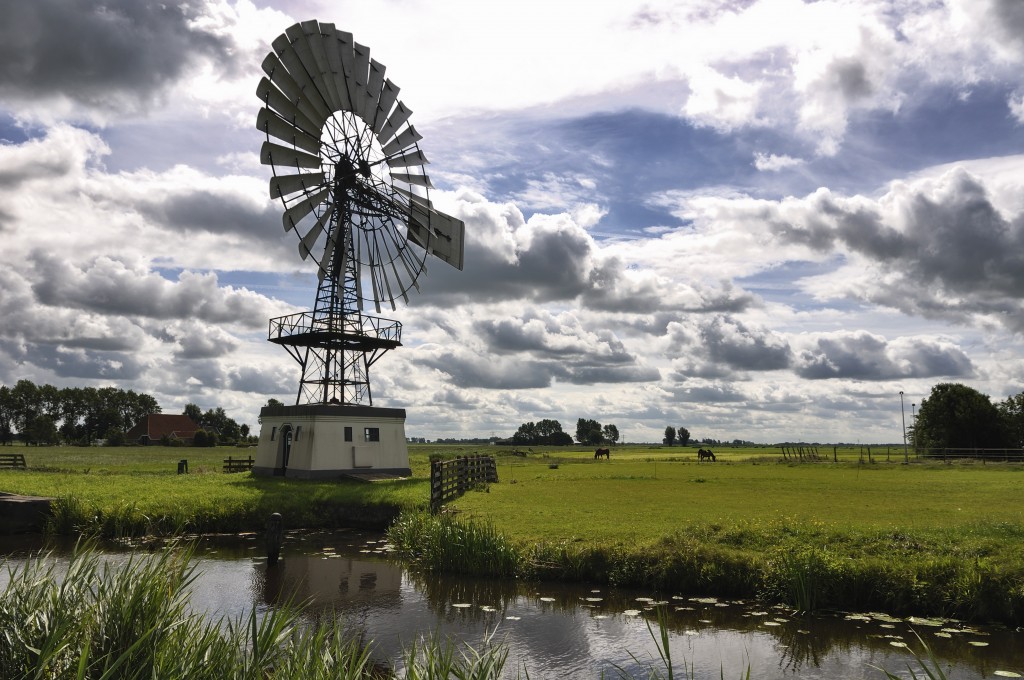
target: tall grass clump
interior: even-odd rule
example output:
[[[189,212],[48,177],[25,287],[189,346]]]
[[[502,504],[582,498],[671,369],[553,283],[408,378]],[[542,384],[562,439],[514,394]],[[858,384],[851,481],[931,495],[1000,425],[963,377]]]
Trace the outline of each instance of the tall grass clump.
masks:
[[[37,556],[20,568],[8,568],[8,582],[0,596],[0,678],[29,678],[99,680],[185,677],[196,680],[292,678],[371,678],[375,672],[366,649],[335,620],[306,624],[297,610],[286,607],[229,621],[207,619],[189,609],[187,588],[195,576],[189,550],[170,550],[156,556],[131,556],[123,563],[106,562],[89,547],[76,551],[64,569],[49,556]]]
[[[493,525],[462,521],[449,514],[410,513],[406,511],[387,531],[388,540],[417,566],[426,570],[500,577],[518,575],[524,558],[515,544],[497,531]]]

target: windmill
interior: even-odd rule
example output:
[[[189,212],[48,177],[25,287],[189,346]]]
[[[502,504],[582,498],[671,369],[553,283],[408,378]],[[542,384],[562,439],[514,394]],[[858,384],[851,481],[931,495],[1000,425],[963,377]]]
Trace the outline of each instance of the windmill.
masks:
[[[370,50],[330,24],[312,20],[293,25],[273,42],[257,92],[262,103],[256,127],[265,134],[260,162],[271,167],[270,196],[283,204],[283,229],[296,235],[299,256],[316,266],[318,282],[313,310],[269,320],[269,341],[283,346],[302,368],[295,405],[262,408],[260,440],[254,473],[317,477],[372,470],[376,473],[409,473],[403,409],[374,408],[369,374],[371,366],[387,351],[401,346],[401,323],[377,316],[384,306],[396,311],[399,298],[406,304],[426,270],[428,255],[462,270],[464,223],[435,209],[430,199],[431,182],[424,167],[428,162],[418,144],[422,137],[409,122],[411,110],[398,100],[399,88],[385,76],[385,66],[370,57]]]

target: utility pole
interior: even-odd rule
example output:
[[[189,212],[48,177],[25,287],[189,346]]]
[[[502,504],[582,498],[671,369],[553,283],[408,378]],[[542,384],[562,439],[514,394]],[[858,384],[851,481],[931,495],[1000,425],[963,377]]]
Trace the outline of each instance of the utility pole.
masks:
[[[901,416],[903,428],[903,435],[905,455],[905,464],[909,463],[908,451],[907,446],[907,437],[905,421],[904,398],[903,400],[904,394],[902,390],[898,393],[900,394],[901,408]]]

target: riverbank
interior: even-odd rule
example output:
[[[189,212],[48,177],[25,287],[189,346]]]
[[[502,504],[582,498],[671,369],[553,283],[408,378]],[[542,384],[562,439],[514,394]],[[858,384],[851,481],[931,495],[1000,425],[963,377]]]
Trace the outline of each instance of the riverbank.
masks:
[[[415,447],[411,448],[412,479],[383,482],[285,480],[219,472],[224,450],[141,448],[67,450],[26,449],[30,470],[0,470],[0,491],[55,497],[52,530],[62,534],[80,531],[108,536],[260,531],[271,512],[280,512],[291,529],[389,525],[401,512],[408,540],[397,539],[423,566],[493,573],[494,565],[519,578],[577,580],[730,597],[760,597],[802,609],[832,607],[1024,624],[1024,524],[1019,496],[1024,467],[1014,464],[963,464],[879,462],[859,465],[857,451],[843,453],[838,463],[790,464],[764,450],[716,450],[717,463],[697,463],[693,449],[614,448],[611,461],[594,461],[592,451],[539,450],[520,455],[494,447],[479,452],[498,454],[499,483],[448,504],[442,526],[427,516],[429,455],[471,453],[481,447]],[[422,545],[462,545],[463,553],[447,554],[436,564],[424,557]],[[176,475],[176,460],[189,456],[191,475]],[[465,537],[474,531],[492,536],[471,546]]]

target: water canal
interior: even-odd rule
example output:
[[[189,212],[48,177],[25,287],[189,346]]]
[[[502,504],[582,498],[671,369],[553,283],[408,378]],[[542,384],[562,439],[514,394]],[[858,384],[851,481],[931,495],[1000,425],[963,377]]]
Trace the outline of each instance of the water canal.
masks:
[[[749,668],[751,678],[884,678],[878,667],[908,678],[908,663],[921,677],[921,669],[903,644],[919,649],[916,633],[929,644],[949,680],[1024,676],[1024,631],[919,618],[899,619],[879,613],[834,613],[806,616],[755,602],[702,598],[684,593],[656,593],[577,584],[513,582],[415,574],[405,569],[391,554],[381,535],[354,531],[289,533],[278,565],[268,568],[259,536],[209,537],[198,540],[199,576],[193,587],[192,606],[215,616],[233,616],[274,607],[288,600],[309,602],[310,614],[334,611],[372,644],[376,659],[394,662],[419,635],[438,633],[478,647],[488,635],[509,648],[507,675],[537,678],[621,678],[620,668],[634,677],[646,677],[645,666],[659,667],[658,652],[648,627],[657,606],[667,611],[671,652],[677,676],[704,678],[741,678]],[[38,538],[1,537],[0,558],[17,567],[29,551],[38,549]],[[55,560],[67,554],[68,545],[54,546]],[[109,553],[114,560],[121,548],[111,547]],[[6,580],[6,568],[0,574],[0,588]]]

